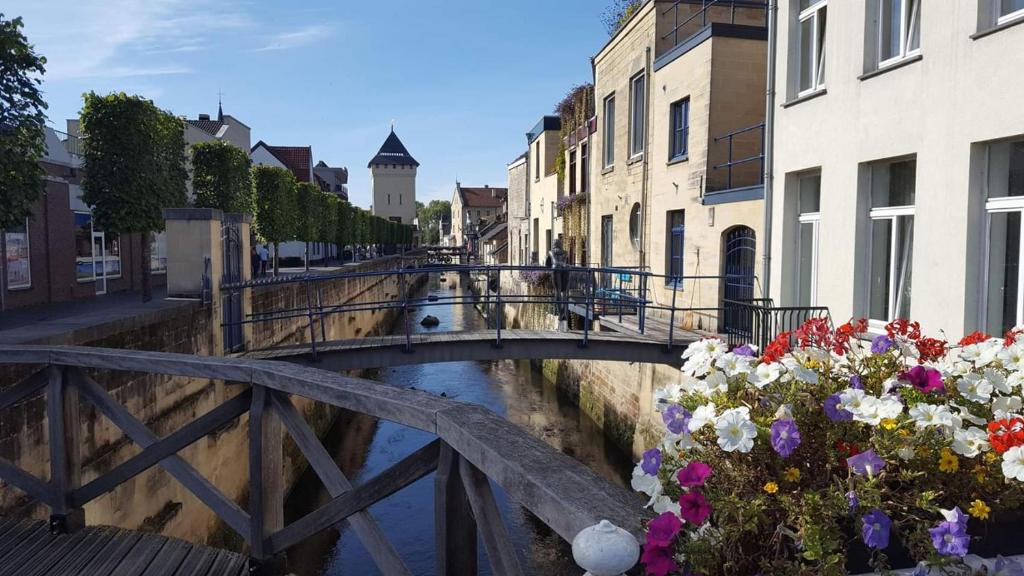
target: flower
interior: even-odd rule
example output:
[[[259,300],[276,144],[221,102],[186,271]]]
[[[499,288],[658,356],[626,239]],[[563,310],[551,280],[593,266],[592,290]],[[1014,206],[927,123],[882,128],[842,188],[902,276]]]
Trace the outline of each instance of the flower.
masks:
[[[991,395],[994,389],[993,385],[980,374],[970,373],[963,377],[957,384],[958,390],[963,397],[969,401],[981,403],[988,403],[991,399]]]
[[[889,517],[879,509],[874,509],[862,517],[862,537],[864,544],[870,548],[879,549],[879,550],[887,548],[889,544],[891,521]]]
[[[756,348],[749,344],[745,344],[738,347],[733,350],[733,354],[753,358],[756,354],[755,349]]]
[[[885,468],[885,462],[876,454],[874,450],[868,450],[864,452],[847,458],[847,465],[855,474],[872,476]]]
[[[691,413],[681,406],[672,404],[662,414],[663,421],[670,432],[674,434],[682,434],[688,430],[688,425],[691,417]]]
[[[750,383],[757,387],[762,389],[778,379],[782,374],[782,365],[774,363],[760,363],[755,370],[746,377]]]
[[[663,487],[658,477],[646,474],[640,465],[635,467],[631,480],[631,486],[635,491],[643,493],[650,497],[647,507],[653,505],[663,491]]]
[[[856,492],[851,490],[845,494],[851,513],[856,510],[859,506],[859,500],[857,496]]]
[[[959,461],[949,448],[943,448],[940,453],[939,470],[946,473],[956,473],[959,469]]]
[[[1002,454],[1011,448],[1024,445],[1024,419],[1018,417],[1014,418],[992,421],[987,425],[989,436],[989,441],[992,448],[997,454]]]
[[[977,427],[972,427],[965,429],[959,429],[954,431],[954,440],[951,447],[953,451],[965,457],[972,458],[976,457],[982,452],[989,450],[988,437],[984,430]]]
[[[726,411],[716,420],[715,427],[718,438],[717,442],[720,448],[727,452],[737,451],[743,453],[749,452],[753,446],[753,440],[756,436],[756,426],[749,418],[749,409],[745,408],[734,408]]]
[[[933,368],[926,368],[922,366],[917,366],[900,375],[899,379],[908,383],[918,390],[923,393],[935,393],[944,391],[944,385],[941,373]]]
[[[824,403],[824,410],[828,418],[833,422],[850,421],[853,419],[853,414],[846,410],[842,405],[840,394],[836,393],[827,397]]]
[[[979,499],[975,499],[971,504],[968,510],[969,515],[981,520],[988,520],[991,510],[991,509],[985,502]]]
[[[667,547],[653,546],[645,546],[640,560],[645,567],[646,574],[650,576],[667,576],[678,571],[679,568],[674,559],[672,549]]]
[[[889,351],[894,345],[893,341],[887,335],[880,335],[873,339],[871,347],[871,352],[874,354],[883,354]]]
[[[801,438],[800,433],[794,420],[788,419],[774,421],[771,427],[771,444],[773,448],[778,454],[784,458],[789,458],[801,442]]]
[[[688,425],[689,432],[696,432],[705,426],[714,423],[717,418],[716,413],[716,405],[712,402],[697,408],[693,413]]]
[[[790,482],[795,482],[799,480],[801,476],[801,473],[799,469],[792,467],[787,469],[784,473],[784,479]]]
[[[692,461],[677,473],[677,479],[682,487],[689,488],[703,486],[706,482],[707,478],[712,474],[712,469],[707,464],[697,461]]]
[[[656,448],[645,451],[642,456],[641,467],[646,474],[653,476],[657,475],[661,465],[662,459],[662,454],[660,450]]]
[[[657,517],[649,523],[646,538],[646,545],[667,547],[672,545],[674,540],[682,528],[682,523],[679,517],[674,514],[666,512]]]
[[[861,377],[858,375],[853,375],[850,379],[850,387],[854,389],[862,389],[864,388]]]
[[[705,498],[704,495],[697,491],[691,491],[681,496],[679,501],[680,507],[680,514],[684,520],[695,525],[699,525],[703,524],[710,514],[712,510]]]
[[[678,516],[680,511],[680,508],[677,502],[673,501],[669,496],[661,495],[656,498],[650,508],[657,514],[661,514],[669,512]]]
[[[880,423],[881,427],[887,430],[893,430],[897,428],[899,424],[898,420],[891,418],[883,418]]]
[[[970,537],[967,533],[965,524],[957,522],[952,522],[947,520],[940,523],[934,528],[929,530],[933,546],[940,555],[947,556],[962,557],[967,554],[970,541]]]
[[[910,418],[915,421],[917,428],[922,429],[929,427],[952,427],[954,423],[952,412],[945,405],[935,405],[923,403],[918,403],[909,412]]]
[[[1024,447],[1018,446],[1010,449],[1003,453],[1002,470],[1005,477],[1009,479],[1013,479],[1024,482]]]
[[[769,494],[773,494],[777,493],[779,488],[777,483],[773,481],[770,481],[763,486],[763,490]]]

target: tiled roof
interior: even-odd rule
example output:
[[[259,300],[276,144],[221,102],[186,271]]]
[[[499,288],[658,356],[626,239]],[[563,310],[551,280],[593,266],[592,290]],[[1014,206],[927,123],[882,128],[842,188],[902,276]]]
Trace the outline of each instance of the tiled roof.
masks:
[[[420,165],[411,155],[392,129],[391,132],[378,152],[373,159],[369,162],[368,167],[371,167],[376,164],[389,165],[419,166]]]
[[[268,145],[260,140],[253,148],[253,150],[262,146],[274,156],[291,171],[299,182],[310,182],[310,175],[312,164],[312,152],[310,146],[302,147],[274,146]]]
[[[488,187],[472,188],[459,186],[458,190],[462,198],[463,208],[496,208],[501,206],[507,196],[508,192],[508,188],[496,188]]]
[[[218,121],[203,119],[197,120],[187,120],[188,123],[197,128],[211,135],[216,136],[220,133],[220,130],[226,125]]]

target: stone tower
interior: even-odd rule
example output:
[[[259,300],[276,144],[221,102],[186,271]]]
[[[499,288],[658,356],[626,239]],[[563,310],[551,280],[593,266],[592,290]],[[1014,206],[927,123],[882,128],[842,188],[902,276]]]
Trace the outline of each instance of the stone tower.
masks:
[[[369,164],[373,202],[372,213],[377,216],[406,224],[411,225],[416,217],[416,175],[419,164],[410,154],[392,128],[391,132],[378,152]]]

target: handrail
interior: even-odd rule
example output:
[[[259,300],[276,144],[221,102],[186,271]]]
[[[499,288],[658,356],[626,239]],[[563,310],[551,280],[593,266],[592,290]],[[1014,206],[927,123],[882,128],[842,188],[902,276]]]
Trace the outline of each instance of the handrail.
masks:
[[[724,163],[712,166],[714,171],[723,168],[728,168],[727,177],[727,191],[733,189],[733,167],[755,161],[760,162],[760,169],[758,172],[758,184],[764,184],[765,140],[765,122],[761,123],[729,133],[719,137],[713,138],[715,143],[728,139],[728,161]],[[738,160],[734,160],[734,137],[756,130],[761,130],[760,152],[756,155]]]
[[[765,27],[767,27],[768,11],[768,0],[677,0],[673,5],[665,10],[661,15],[666,15],[670,11],[675,10],[674,27],[668,32],[661,36],[662,40],[668,39],[669,35],[673,37],[673,46],[679,45],[679,30],[700,16],[702,29],[708,25],[707,14],[708,9],[718,4],[727,4],[731,8],[729,24],[735,24],[737,7],[741,9],[759,9],[765,11]],[[701,3],[701,9],[681,23],[678,21],[679,9],[680,4],[697,4]]]

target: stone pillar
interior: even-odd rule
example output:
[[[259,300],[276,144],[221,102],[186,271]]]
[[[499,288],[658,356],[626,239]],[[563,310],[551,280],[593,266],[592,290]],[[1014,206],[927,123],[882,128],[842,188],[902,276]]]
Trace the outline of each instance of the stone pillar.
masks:
[[[169,298],[183,298],[209,301],[211,342],[214,355],[223,355],[223,337],[220,287],[223,270],[222,228],[223,216],[221,210],[200,208],[177,208],[164,210],[167,240],[167,294]]]
[[[243,283],[253,280],[250,253],[252,246],[251,226],[253,218],[250,214],[236,213],[229,213],[224,215],[224,224],[229,224],[237,227],[239,234],[243,264],[241,269]],[[243,318],[250,318],[253,307],[253,289],[249,288],[243,290],[242,305]],[[243,333],[246,350],[251,350],[253,346],[254,325],[250,324],[243,324]]]

